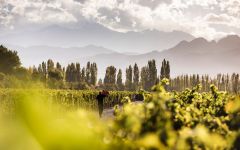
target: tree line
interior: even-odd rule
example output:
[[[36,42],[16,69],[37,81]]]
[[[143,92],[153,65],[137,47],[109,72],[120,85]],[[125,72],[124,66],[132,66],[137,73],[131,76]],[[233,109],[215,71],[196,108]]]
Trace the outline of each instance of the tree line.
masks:
[[[123,80],[123,73],[122,69],[117,69],[116,67],[112,66],[107,67],[104,79],[98,79],[97,72],[98,71],[97,64],[95,63],[88,62],[86,66],[81,66],[80,63],[73,63],[69,64],[66,68],[61,66],[59,62],[54,63],[50,58],[47,62],[42,62],[38,67],[32,66],[29,70],[34,80],[39,80],[45,83],[50,87],[77,89],[97,88],[109,90],[118,90],[122,91],[124,90],[129,91],[133,91],[141,89],[149,90],[163,78],[166,77],[170,77],[170,67],[169,62],[164,59],[163,64],[161,70],[161,75],[158,77],[157,69],[155,60],[148,61],[147,65],[140,69],[136,62],[133,66],[131,65],[125,69],[125,83]]]
[[[110,66],[106,68],[104,79],[98,79],[98,68],[96,63],[87,62],[86,66],[81,66],[80,63],[72,63],[64,67],[58,62],[55,62],[51,59],[36,66],[31,67],[27,69],[21,66],[20,59],[16,51],[12,51],[1,45],[0,48],[0,87],[14,87],[26,85],[27,81],[42,82],[45,86],[45,87],[57,89],[97,89],[134,91],[142,89],[150,91],[152,87],[164,78],[168,78],[170,81],[170,85],[166,89],[180,91],[186,88],[192,88],[198,84],[202,84],[202,91],[208,91],[211,84],[216,85],[220,90],[238,93],[240,90],[239,74],[235,73],[231,74],[219,74],[215,77],[211,77],[208,75],[201,75],[197,74],[189,75],[182,75],[175,77],[170,77],[170,62],[164,59],[158,73],[158,69],[155,60],[149,60],[146,65],[140,68],[137,63],[128,66],[126,70],[118,69],[114,66]],[[123,74],[125,71],[125,80],[123,80]]]
[[[67,66],[66,69],[57,62],[55,66],[54,63],[51,59],[39,65],[38,69],[35,67],[28,69],[32,70],[32,74],[35,79],[41,79],[46,82],[47,79],[50,87],[64,88],[77,89],[83,89],[96,88],[109,90],[130,91],[134,91],[142,89],[145,90],[150,91],[153,86],[159,83],[163,78],[167,78],[170,80],[170,84],[167,88],[170,90],[180,91],[185,89],[194,87],[199,84],[203,85],[202,86],[202,91],[210,91],[210,85],[213,84],[217,86],[219,90],[232,92],[234,93],[238,93],[240,89],[240,83],[239,74],[235,73],[231,74],[218,74],[215,78],[208,75],[201,75],[197,74],[189,75],[182,75],[175,77],[170,78],[170,62],[164,59],[161,66],[159,74],[155,60],[149,60],[146,66],[140,68],[137,63],[128,66],[125,71],[125,82],[123,79],[123,70],[112,66],[107,67],[104,78],[98,80],[97,71],[98,71],[97,64],[95,63],[88,62],[86,66],[81,67],[79,63],[72,63]]]
[[[197,74],[189,75],[183,75],[175,77],[170,79],[170,86],[172,90],[181,91],[187,88],[191,88],[197,86],[195,85],[201,84],[202,88],[201,89],[202,92],[206,92],[210,90],[210,85],[213,84],[220,90],[222,91],[226,91],[234,93],[239,93],[240,91],[240,81],[239,74],[235,73],[231,74],[218,74],[217,76],[213,77],[212,77],[208,75],[201,75]]]
[[[169,62],[164,59],[162,64],[163,64],[161,68],[160,76],[158,76],[157,66],[156,65],[156,61],[154,60],[149,60],[146,66],[139,68],[139,66],[135,63],[133,66],[131,65],[128,66],[125,71],[125,82],[123,82],[122,76],[123,72],[120,68],[117,72],[117,69],[113,66],[111,66],[107,67],[104,79],[104,81],[100,80],[99,84],[102,88],[106,88],[108,90],[126,90],[131,91],[143,89],[146,90],[151,90],[151,87],[159,83],[160,80],[165,77],[170,77],[170,67]]]

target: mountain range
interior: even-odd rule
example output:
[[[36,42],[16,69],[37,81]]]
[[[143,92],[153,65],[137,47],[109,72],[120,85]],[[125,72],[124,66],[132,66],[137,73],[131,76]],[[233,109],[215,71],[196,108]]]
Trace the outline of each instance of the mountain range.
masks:
[[[160,68],[161,62],[164,58],[170,61],[171,69],[171,75],[190,74],[196,73],[203,74],[209,74],[214,75],[218,73],[226,73],[239,72],[240,60],[240,37],[236,35],[230,35],[218,41],[208,41],[203,38],[197,38],[190,41],[183,40],[173,47],[166,50],[161,51],[157,51],[157,50],[142,54],[136,53],[120,53],[113,50],[102,47],[91,45],[83,47],[75,47],[65,48],[46,46],[35,46],[26,48],[22,47],[15,47],[18,51],[24,66],[31,65],[35,64],[36,65],[49,58],[51,58],[55,61],[58,61],[65,65],[71,62],[79,62],[83,65],[85,65],[87,61],[96,62],[98,65],[99,70],[99,74],[101,78],[104,76],[106,66],[114,65],[115,67],[125,69],[128,65],[136,63],[141,67],[147,64],[147,61],[151,59],[156,59],[158,68]],[[9,45],[10,48],[14,48],[14,46]]]
[[[218,73],[228,73],[239,72],[240,60],[240,37],[236,35],[230,35],[218,41],[208,41],[203,38],[197,38],[189,42],[185,41],[181,42],[175,46],[167,50],[161,51],[153,51],[148,53],[137,55],[130,55],[130,56],[118,53],[102,54],[85,59],[97,62],[99,66],[103,66],[105,67],[111,64],[118,67],[122,68],[126,68],[130,64],[134,64],[135,62],[142,66],[146,65],[148,60],[153,59],[157,60],[158,69],[161,65],[161,62],[164,58],[170,61],[171,69],[171,75],[192,74],[196,73],[201,74],[206,74],[215,75]],[[103,74],[105,72],[100,72]]]
[[[144,53],[149,52],[153,50],[160,50],[167,49],[174,46],[178,43],[183,40],[189,41],[195,38],[187,33],[179,31],[165,32],[160,31],[156,30],[147,30],[140,32],[120,32],[114,31],[102,25],[95,23],[84,23],[75,28],[65,27],[57,25],[49,26],[39,29],[30,29],[9,34],[5,35],[0,35],[0,43],[7,44],[12,44],[27,47],[38,45],[47,45],[53,47],[83,47],[87,45],[98,45],[112,49],[118,52],[125,52]]]

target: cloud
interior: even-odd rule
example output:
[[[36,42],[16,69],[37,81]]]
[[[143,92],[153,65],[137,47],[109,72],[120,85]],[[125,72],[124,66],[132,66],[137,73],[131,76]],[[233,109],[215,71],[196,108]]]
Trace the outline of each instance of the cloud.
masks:
[[[29,24],[41,25],[62,24],[78,24],[85,21],[91,21],[96,22],[114,30],[122,32],[133,31],[139,31],[156,29],[162,31],[169,31],[178,30],[187,32],[196,36],[203,36],[209,39],[211,39],[228,34],[228,32],[216,30],[213,25],[219,25],[231,27],[234,29],[240,28],[240,0],[230,0],[226,1],[222,0],[0,0],[0,27],[10,28],[28,25]]]
[[[221,4],[220,2],[220,7],[222,11],[225,11],[231,15],[235,16],[236,17],[240,17],[240,0],[229,0],[225,1],[224,0]]]
[[[0,15],[1,19],[0,23],[5,26],[16,26],[20,24],[26,24],[30,23],[43,24],[48,23],[46,24],[57,23],[62,23],[77,22],[77,20],[74,16],[70,11],[62,7],[63,3],[57,1],[53,1],[43,0],[42,1],[38,0],[33,1],[23,0],[1,0],[1,6]]]
[[[207,14],[204,18],[206,22],[213,24],[219,24],[235,27],[240,27],[240,20],[232,16],[230,16],[227,14],[217,14],[209,13],[211,14]]]
[[[215,0],[171,0],[167,1],[145,0],[104,0],[105,5],[96,0],[91,0],[83,4],[85,9],[83,13],[88,18],[93,20],[105,26],[114,30],[121,31],[140,31],[148,29],[155,29],[163,31],[168,31],[179,30],[187,32],[196,36],[202,36],[211,39],[228,34],[224,32],[218,31],[211,26],[211,24],[223,24],[227,26],[231,25],[232,26],[236,27],[239,19],[233,16],[228,12],[221,12],[221,15],[218,15],[219,11],[227,11],[222,9],[221,6],[222,2]],[[114,18],[119,18],[118,21]],[[224,21],[220,19],[225,19],[225,24]]]
[[[150,9],[155,9],[156,8],[161,4],[171,4],[172,0],[139,0],[138,3],[139,4],[142,6],[152,8]]]

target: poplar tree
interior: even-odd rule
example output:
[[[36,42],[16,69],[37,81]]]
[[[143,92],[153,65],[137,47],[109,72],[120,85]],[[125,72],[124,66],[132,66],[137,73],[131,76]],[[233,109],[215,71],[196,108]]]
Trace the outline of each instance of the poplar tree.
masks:
[[[126,77],[125,86],[126,90],[132,91],[133,87],[133,69],[131,65],[126,69]]]
[[[124,87],[122,77],[122,71],[120,68],[117,75],[117,89],[121,91],[122,90],[124,90]]]
[[[140,77],[139,73],[139,69],[137,64],[135,62],[133,73],[133,82],[134,90],[137,90],[139,85],[139,77],[140,79],[139,75]]]
[[[42,62],[42,66],[43,76],[43,80],[46,81],[47,79],[47,66],[45,62]]]
[[[152,60],[148,61],[148,67],[149,79],[148,83],[149,83],[148,87],[149,91],[152,87],[153,86],[157,83],[157,74],[156,61],[155,60]]]
[[[57,61],[56,68],[56,69],[62,72],[62,67],[60,63],[58,62]]]
[[[90,62],[88,62],[86,68],[86,81],[89,86],[91,83],[91,66]]]
[[[167,61],[164,59],[162,63],[160,74],[160,79],[163,80],[161,79],[166,78],[170,79],[170,65],[169,61]]]
[[[81,82],[86,82],[86,72],[85,67],[83,67],[81,73]]]
[[[108,67],[107,67],[104,80],[104,85],[107,90],[115,90],[116,88],[116,68],[114,66],[110,66]]]
[[[90,77],[91,81],[90,79],[91,83],[90,81],[91,85],[94,85],[95,86],[97,82],[97,65],[98,64],[94,63],[90,65]]]
[[[148,89],[147,85],[148,87],[148,82],[149,76],[147,67],[143,67],[141,70],[141,85],[143,89],[147,90]]]
[[[81,70],[80,63],[76,63],[76,76],[77,82],[81,82]]]
[[[54,68],[54,63],[50,58],[47,62],[47,71],[49,72],[53,70]]]

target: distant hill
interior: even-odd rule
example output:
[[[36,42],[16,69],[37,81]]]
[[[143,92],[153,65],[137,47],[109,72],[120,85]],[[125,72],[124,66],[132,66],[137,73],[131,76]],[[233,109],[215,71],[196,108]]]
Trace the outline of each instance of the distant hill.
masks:
[[[60,47],[44,46],[21,47],[20,46],[8,45],[7,45],[6,46],[13,50],[17,50],[20,57],[23,65],[29,67],[27,66],[37,65],[43,61],[45,61],[49,59],[53,59],[54,61],[58,61],[64,64],[65,65],[69,63],[73,60],[75,60],[75,62],[79,62],[84,58],[97,55],[100,54],[105,54],[114,53],[114,51],[103,47],[98,46],[90,45],[83,47],[76,47],[64,48]]]
[[[182,42],[176,46],[168,50],[161,53],[160,55],[169,59],[172,63],[172,69],[177,71],[175,72],[178,73],[209,73],[211,74],[233,72],[239,72],[240,60],[240,37],[235,35],[231,35],[222,39],[217,42],[213,41],[208,41],[202,38],[198,38],[190,42]]]
[[[126,67],[131,64],[138,63],[141,67],[147,64],[147,60],[153,59],[157,60],[158,69],[159,67],[160,69],[161,61],[165,58],[170,61],[171,69],[171,74],[176,75],[190,73],[208,74],[225,73],[240,72],[239,65],[240,67],[240,37],[234,35],[230,35],[218,41],[208,41],[203,38],[197,38],[188,42],[184,40],[180,42],[175,46],[167,50],[161,51],[154,51],[142,54],[132,53],[119,53],[113,50],[102,47],[92,45],[84,47],[63,48],[57,47],[41,46],[37,46],[25,48],[19,48],[18,46],[18,51],[23,62],[24,66],[35,65],[40,63],[44,60],[51,58],[56,61],[60,61],[62,64],[66,65],[71,62],[80,62],[84,67],[87,61],[96,62],[98,65],[100,78],[104,76],[106,67],[112,65],[118,68],[122,68],[124,73]]]
[[[140,66],[144,66],[148,60],[152,59],[156,59],[159,68],[160,68],[161,62],[164,58],[170,60],[171,66],[171,74],[173,75],[190,73],[209,74],[225,73],[240,72],[240,37],[235,35],[231,35],[224,38],[218,41],[208,41],[203,38],[198,38],[191,41],[190,42],[184,41],[181,42],[174,47],[167,50],[161,52],[157,51],[152,51],[152,52],[139,55],[127,55],[116,53],[106,54],[102,54],[84,59],[85,61],[89,60],[97,62],[100,68],[104,68],[109,65],[113,65],[121,68],[125,68],[130,64],[134,64],[136,61]],[[104,75],[104,71],[100,73]]]
[[[0,35],[0,43],[6,43],[29,47],[33,45],[46,45],[56,47],[73,47],[71,46],[81,47],[87,45],[100,45],[108,48],[113,49],[119,52],[125,52],[144,53],[149,52],[152,50],[160,50],[167,49],[174,46],[178,43],[183,40],[189,41],[195,38],[187,33],[179,31],[167,32],[163,32],[156,30],[147,30],[140,32],[130,32],[124,33],[111,30],[99,24],[93,23],[86,23],[80,25],[76,28],[68,28],[56,25],[46,27],[40,30],[29,29],[28,31],[20,32],[12,34],[4,35]]]

